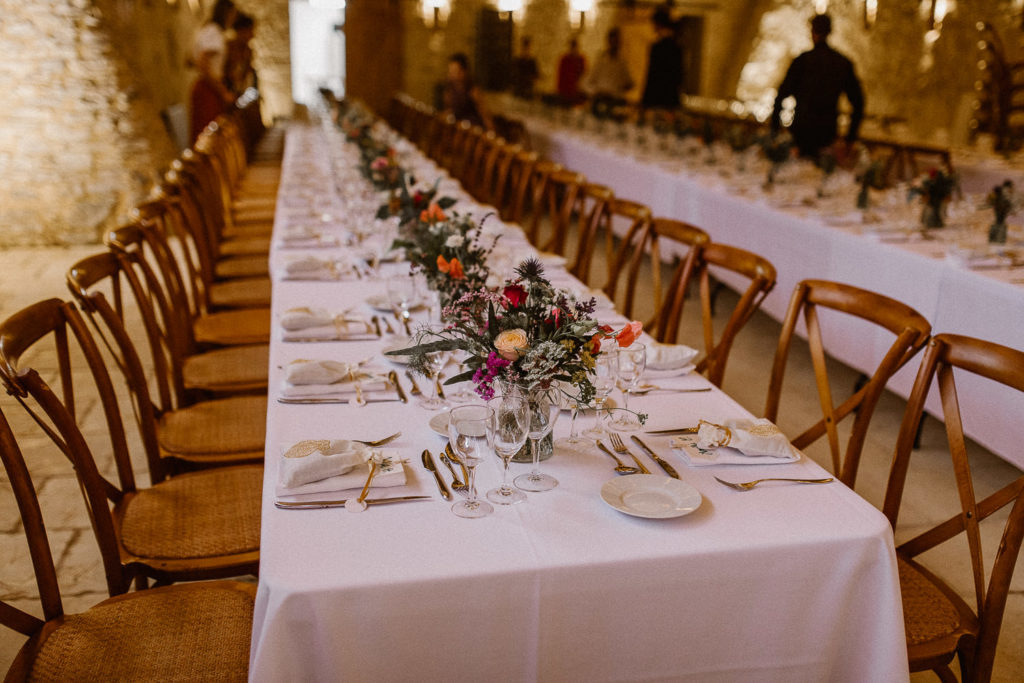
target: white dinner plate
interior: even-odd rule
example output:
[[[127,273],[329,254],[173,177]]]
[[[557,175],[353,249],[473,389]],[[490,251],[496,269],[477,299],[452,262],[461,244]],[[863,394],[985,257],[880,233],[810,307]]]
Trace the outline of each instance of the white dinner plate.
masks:
[[[367,296],[366,301],[372,308],[378,311],[390,313],[394,310],[391,305],[389,300],[386,294],[376,294]],[[418,303],[410,307],[411,312],[422,308],[422,304]]]
[[[680,480],[666,476],[649,474],[635,474],[615,478],[608,481],[601,488],[602,499],[613,508],[628,515],[653,519],[672,518],[686,515],[699,508],[703,497],[694,487]]]
[[[413,344],[413,339],[408,337],[404,337],[395,340],[383,349],[382,354],[392,351],[404,349]],[[410,355],[384,355],[385,359],[391,362],[404,365],[408,364],[410,359]]]
[[[432,416],[428,423],[431,429],[438,434],[447,438],[448,436],[449,413],[446,411],[442,411]]]

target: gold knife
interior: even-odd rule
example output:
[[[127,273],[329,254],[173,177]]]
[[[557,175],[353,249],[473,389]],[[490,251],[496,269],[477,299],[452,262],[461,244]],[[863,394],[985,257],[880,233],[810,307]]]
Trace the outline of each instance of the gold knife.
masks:
[[[676,470],[668,463],[660,457],[651,449],[638,437],[632,434],[631,439],[643,449],[669,476],[676,479],[680,479],[680,477]]]
[[[275,507],[282,509],[314,509],[343,507],[348,500],[316,500],[314,501],[301,501],[297,502],[275,501]],[[419,495],[417,496],[409,496],[369,499],[362,501],[369,505],[381,505],[385,504],[431,500],[432,496]]]
[[[435,379],[435,384],[438,397],[442,400],[446,399],[445,393],[442,384],[441,379],[439,374]]]
[[[407,369],[405,373],[412,385],[411,394],[414,396],[418,396],[423,395],[417,384],[411,372]]]
[[[679,428],[674,428],[655,430],[644,430],[645,433],[650,434],[696,434],[698,431],[698,427],[677,427]]]
[[[424,467],[433,474],[438,487],[442,496],[446,500],[451,500],[452,496],[440,475],[433,460],[429,450],[422,451],[422,462]]]

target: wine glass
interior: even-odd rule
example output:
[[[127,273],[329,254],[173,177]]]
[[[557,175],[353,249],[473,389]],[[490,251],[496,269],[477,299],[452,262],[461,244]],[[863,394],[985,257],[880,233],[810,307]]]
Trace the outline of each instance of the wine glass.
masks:
[[[447,352],[443,351],[436,351],[424,355],[429,387],[430,389],[429,394],[424,395],[419,402],[421,406],[429,410],[437,410],[448,406],[448,402],[439,396],[438,385],[440,381],[440,372],[447,363]]]
[[[468,518],[478,518],[490,514],[494,508],[488,503],[477,499],[475,484],[476,467],[482,460],[485,448],[490,447],[493,431],[494,411],[487,405],[467,405],[453,408],[449,416],[448,433],[451,446],[468,470],[468,495],[466,499],[452,505],[452,511],[458,516]]]
[[[486,498],[495,504],[508,505],[523,502],[526,498],[524,493],[507,484],[508,465],[512,458],[524,445],[528,436],[530,420],[529,403],[521,393],[507,393],[494,402],[494,421],[492,447],[495,453],[503,462],[502,482],[500,487],[487,491]]]
[[[617,351],[617,376],[623,395],[623,409],[611,423],[612,427],[619,431],[632,431],[640,428],[639,420],[628,409],[628,401],[630,393],[637,385],[642,376],[646,366],[646,345],[635,343],[627,348],[622,348]]]
[[[594,404],[595,408],[595,422],[593,427],[583,431],[584,435],[597,439],[603,438],[607,435],[604,426],[605,417],[604,408],[609,395],[616,384],[617,370],[617,360],[615,351],[605,351],[595,357],[595,372],[592,382],[595,388]]]
[[[387,279],[387,297],[396,317],[402,322],[407,334],[411,336],[411,330],[409,326],[409,321],[411,317],[410,310],[416,300],[416,287],[414,278],[408,275],[404,276],[400,275]]]
[[[472,388],[474,384],[470,381],[463,381],[458,384],[458,389],[453,392],[446,392],[449,401],[453,403],[461,403],[478,402],[479,398]],[[458,363],[458,373],[462,374],[466,372],[468,368],[466,362],[470,356],[467,352],[461,351],[451,353],[451,359]]]
[[[532,468],[531,473],[520,475],[514,479],[515,486],[523,490],[533,492],[539,492],[551,490],[559,484],[556,478],[539,472],[540,441],[551,432],[560,412],[560,404],[554,390],[550,389],[537,389],[529,392],[527,399],[529,404],[530,422],[528,434],[531,446],[532,460]]]

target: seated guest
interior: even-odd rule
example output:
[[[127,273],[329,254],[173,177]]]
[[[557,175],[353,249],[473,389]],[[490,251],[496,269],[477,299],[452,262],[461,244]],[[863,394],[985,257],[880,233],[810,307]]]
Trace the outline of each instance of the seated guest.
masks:
[[[539,70],[536,60],[531,53],[531,38],[525,35],[521,40],[521,50],[519,55],[512,60],[510,77],[512,91],[515,96],[526,99],[533,99],[535,84],[539,77]]]
[[[625,95],[634,85],[627,64],[620,54],[621,39],[619,28],[611,28],[606,37],[606,49],[599,57],[585,79],[584,86],[587,92],[591,95],[595,111],[625,104]]]
[[[780,114],[783,100],[790,96],[795,98],[796,106],[790,131],[801,156],[817,159],[822,149],[835,143],[837,136],[838,96],[845,93],[852,109],[844,144],[837,151],[837,157],[845,156],[849,146],[856,141],[864,110],[864,96],[851,61],[828,45],[827,40],[832,28],[830,16],[821,13],[811,20],[812,49],[794,58],[778,90],[771,119],[771,129],[774,134],[780,127]]]
[[[475,84],[470,74],[468,57],[463,53],[456,53],[451,56],[448,63],[447,78],[444,84],[442,95],[444,109],[450,112],[459,120],[466,120],[475,125],[479,125],[489,129],[493,127],[490,118],[483,105],[479,90]]]

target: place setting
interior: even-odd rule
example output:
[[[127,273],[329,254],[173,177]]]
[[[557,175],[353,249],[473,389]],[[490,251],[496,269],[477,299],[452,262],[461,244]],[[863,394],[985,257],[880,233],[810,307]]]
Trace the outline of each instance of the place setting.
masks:
[[[325,359],[296,359],[284,365],[285,377],[277,395],[277,402],[287,404],[327,404],[336,403],[361,406],[373,403],[407,403],[408,399],[395,371],[368,365],[366,361],[355,363]]]

